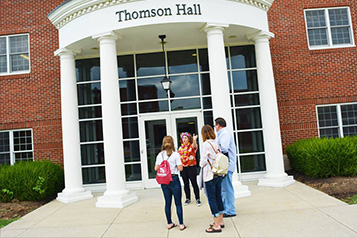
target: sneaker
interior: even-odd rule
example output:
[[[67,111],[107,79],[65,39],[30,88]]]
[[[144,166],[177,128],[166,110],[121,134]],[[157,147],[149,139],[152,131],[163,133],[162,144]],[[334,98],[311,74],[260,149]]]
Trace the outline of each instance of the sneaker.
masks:
[[[186,201],[184,203],[185,206],[189,205],[191,203],[190,199],[186,199]]]
[[[200,207],[201,206],[201,202],[198,198],[196,201],[197,206]]]

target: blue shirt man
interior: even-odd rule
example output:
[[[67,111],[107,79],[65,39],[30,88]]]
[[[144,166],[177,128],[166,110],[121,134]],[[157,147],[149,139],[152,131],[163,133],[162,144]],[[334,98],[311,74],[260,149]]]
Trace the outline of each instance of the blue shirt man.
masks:
[[[231,217],[236,216],[235,202],[235,198],[233,185],[232,180],[233,173],[236,169],[236,162],[237,158],[236,153],[236,146],[234,140],[233,135],[226,127],[226,121],[222,118],[216,118],[215,121],[215,127],[217,131],[217,141],[221,148],[221,152],[227,155],[228,152],[229,164],[228,173],[224,178],[222,182],[222,198],[225,210],[223,217]]]

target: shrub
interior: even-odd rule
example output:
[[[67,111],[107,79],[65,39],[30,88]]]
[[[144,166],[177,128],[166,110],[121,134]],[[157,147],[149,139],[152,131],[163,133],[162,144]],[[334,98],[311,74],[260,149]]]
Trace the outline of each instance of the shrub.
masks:
[[[0,166],[0,190],[8,191],[13,193],[13,197],[21,201],[27,200],[32,201],[42,200],[51,197],[64,188],[64,172],[60,165],[44,160],[39,161],[29,162],[19,162],[12,166],[8,165],[4,165]],[[5,201],[4,196],[0,196],[0,200]]]
[[[353,137],[337,138],[313,138],[305,140],[299,140],[293,144],[286,147],[286,153],[289,158],[291,167],[295,170],[303,173],[314,178],[320,178],[338,176],[357,176],[357,136]]]

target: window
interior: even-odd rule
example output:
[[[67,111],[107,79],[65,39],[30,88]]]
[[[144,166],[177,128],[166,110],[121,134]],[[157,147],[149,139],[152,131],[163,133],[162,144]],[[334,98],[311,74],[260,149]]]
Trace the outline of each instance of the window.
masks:
[[[341,8],[329,8],[323,9],[305,10],[305,16],[307,31],[309,48],[312,49],[331,48],[351,46],[354,46],[352,30],[351,23],[350,12],[348,7],[343,7]]]
[[[1,36],[0,39],[0,74],[28,73],[30,68],[29,42],[29,34],[25,34],[21,35]]]
[[[351,104],[343,104],[323,106],[317,106],[318,121],[319,133],[320,137],[339,137],[352,136],[357,135],[357,103],[353,103]]]
[[[32,129],[25,129],[23,130],[0,131],[0,164],[5,164],[12,165],[16,162],[21,161],[33,161],[33,150],[32,133]]]

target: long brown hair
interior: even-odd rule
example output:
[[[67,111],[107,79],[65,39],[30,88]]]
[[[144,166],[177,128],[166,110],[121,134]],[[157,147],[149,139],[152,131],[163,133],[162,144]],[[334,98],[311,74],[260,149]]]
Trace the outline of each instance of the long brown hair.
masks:
[[[216,137],[216,136],[213,129],[210,125],[207,124],[203,126],[201,130],[201,134],[202,136],[203,142],[207,140],[208,139],[215,139]]]
[[[175,149],[174,145],[174,141],[172,137],[168,135],[169,136],[165,136],[162,141],[161,151],[166,151],[168,156],[170,156]]]

